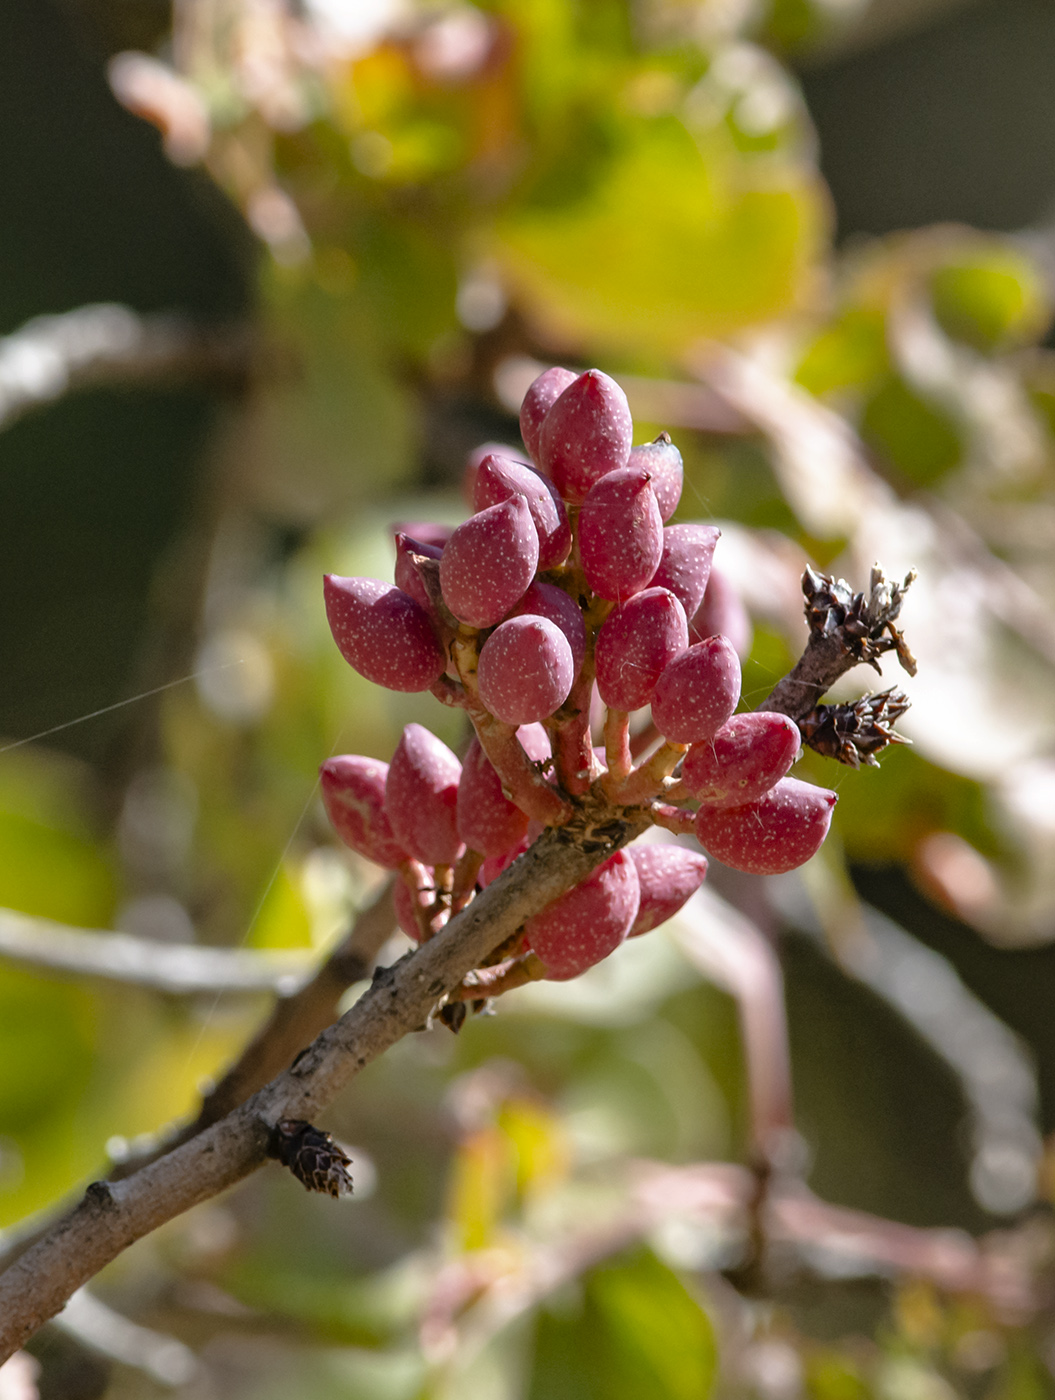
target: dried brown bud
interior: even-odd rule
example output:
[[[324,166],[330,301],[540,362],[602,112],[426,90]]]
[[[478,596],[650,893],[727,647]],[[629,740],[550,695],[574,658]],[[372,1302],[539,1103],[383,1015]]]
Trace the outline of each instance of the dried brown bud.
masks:
[[[444,1004],[438,1012],[438,1017],[443,1024],[456,1034],[460,1031],[468,1013],[465,1003],[461,1001],[451,1001]]]
[[[817,706],[798,723],[804,742],[817,752],[854,768],[862,765],[878,766],[876,754],[892,743],[904,744],[911,742],[895,732],[893,726],[911,705],[908,698],[901,690],[891,689],[878,694],[862,696],[858,701],[842,704],[823,704]]]
[[[352,1179],[347,1170],[352,1161],[330,1135],[304,1120],[282,1119],[272,1128],[267,1154],[285,1165],[307,1190],[328,1193],[335,1198],[351,1194],[353,1187]]]
[[[871,571],[869,594],[854,592],[844,580],[837,580],[808,566],[803,576],[802,586],[806,601],[805,614],[811,632],[826,637],[840,631],[843,643],[856,660],[870,664],[878,671],[877,657],[894,649],[903,668],[912,676],[916,671],[916,663],[901,634],[893,625],[900,612],[905,594],[916,576],[912,570],[900,585],[887,580],[878,564]]]

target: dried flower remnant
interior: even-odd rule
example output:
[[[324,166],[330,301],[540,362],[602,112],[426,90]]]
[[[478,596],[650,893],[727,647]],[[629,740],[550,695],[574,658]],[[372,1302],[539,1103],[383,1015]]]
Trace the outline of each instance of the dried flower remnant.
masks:
[[[877,754],[891,744],[907,744],[911,742],[892,727],[911,705],[903,690],[892,688],[883,692],[866,695],[855,701],[841,704],[825,704],[814,707],[799,723],[804,742],[818,753],[854,768],[863,765],[878,766]]]
[[[347,1169],[352,1165],[351,1160],[330,1134],[315,1127],[307,1120],[283,1119],[274,1126],[269,1138],[268,1155],[287,1167],[306,1190],[328,1194],[336,1198],[353,1194],[353,1181]]]

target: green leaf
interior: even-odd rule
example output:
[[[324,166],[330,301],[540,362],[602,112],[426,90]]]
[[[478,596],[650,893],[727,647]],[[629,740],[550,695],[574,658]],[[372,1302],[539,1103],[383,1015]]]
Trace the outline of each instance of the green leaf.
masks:
[[[310,914],[298,884],[289,868],[283,865],[278,871],[265,897],[257,917],[254,922],[247,941],[250,946],[258,948],[285,948],[310,947],[312,943],[312,930]]]
[[[835,821],[849,859],[872,864],[911,862],[918,842],[931,831],[953,830],[989,858],[1005,856],[986,817],[986,794],[983,785],[930,763],[912,748],[894,746],[882,754],[879,768],[866,770],[838,784],[840,797]],[[805,755],[802,775],[815,782],[833,784],[832,765],[814,755]]]
[[[952,419],[940,408],[917,393],[900,375],[890,375],[863,408],[860,429],[863,439],[914,485],[928,486],[961,462],[962,446],[960,434]]]
[[[26,913],[84,927],[106,927],[112,914],[114,895],[113,879],[110,869],[98,850],[86,839],[10,812],[0,812],[0,906],[14,908]]]
[[[1049,320],[1051,308],[1042,278],[1032,261],[1010,247],[993,247],[984,254],[948,264],[935,272],[931,279],[931,293],[936,317],[948,334],[988,353],[1005,345],[1038,338]]]
[[[459,1249],[466,1252],[485,1248],[493,1242],[503,1211],[510,1200],[516,1184],[516,1165],[513,1145],[507,1136],[494,1127],[484,1127],[466,1137],[460,1144],[452,1163],[448,1212]]]
[[[809,1358],[806,1373],[806,1388],[813,1400],[869,1400],[869,1390],[852,1360],[836,1351],[831,1350],[818,1353]]]
[[[649,1251],[643,1249],[631,1257],[597,1268],[586,1278],[581,1307],[561,1316],[546,1310],[540,1315],[529,1400],[642,1400],[705,1400],[713,1382],[716,1360],[714,1337],[709,1318],[678,1277]]]
[[[87,988],[51,980],[12,967],[0,966],[0,1134],[19,1129],[55,1113],[61,1105],[78,1098],[91,1071],[95,1037],[95,997]]]
[[[371,1349],[386,1346],[398,1332],[406,1330],[424,1305],[421,1272],[401,1265],[365,1276],[349,1277],[346,1269],[336,1274],[326,1265],[309,1268],[284,1267],[265,1255],[238,1261],[224,1277],[223,1284],[250,1307],[305,1324],[318,1337],[348,1345]]]
[[[886,340],[885,319],[882,311],[872,308],[853,308],[824,330],[811,342],[801,360],[794,379],[814,395],[823,395],[840,390],[873,387],[889,369],[890,361]]]
[[[1006,1363],[1002,1366],[991,1392],[992,1400],[1048,1400],[1052,1392],[1051,1377],[1041,1361],[1021,1344],[1012,1349]]]
[[[788,310],[794,303],[817,246],[824,219],[815,187],[791,169],[770,171],[753,186],[739,157],[715,135],[702,147],[675,117],[663,117],[626,124],[620,148],[597,183],[561,208],[516,210],[498,228],[499,251],[514,282],[552,325],[575,337],[623,348],[628,354],[673,353],[700,337],[719,335]]]

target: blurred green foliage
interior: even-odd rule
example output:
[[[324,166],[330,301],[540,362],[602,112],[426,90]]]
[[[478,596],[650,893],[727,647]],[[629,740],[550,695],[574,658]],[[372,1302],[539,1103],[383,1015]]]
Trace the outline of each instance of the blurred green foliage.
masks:
[[[709,1392],[716,1364],[714,1336],[706,1314],[681,1281],[653,1255],[640,1254],[631,1260],[604,1265],[585,1276],[578,1299],[557,1298],[540,1313],[536,1331],[534,1375],[528,1394],[531,1400],[558,1400],[569,1395],[597,1400],[626,1400],[646,1394],[671,1400],[689,1400]]]
[[[326,950],[376,885],[376,873],[333,842],[314,785],[318,763],[341,751],[388,757],[406,722],[425,723],[455,748],[466,740],[459,716],[428,696],[389,695],[354,675],[334,649],[321,607],[322,572],[390,577],[393,522],[463,517],[456,486],[466,449],[492,435],[516,442],[515,398],[502,379],[525,360],[593,364],[637,379],[639,437],[670,426],[687,462],[680,520],[717,516],[727,524],[726,560],[754,616],[743,698],[754,705],[794,661],[803,640],[795,578],[804,557],[837,571],[867,570],[877,506],[940,566],[948,541],[919,514],[936,498],[976,531],[989,570],[951,564],[916,613],[928,639],[916,748],[890,749],[878,771],[836,770],[810,753],[801,773],[840,792],[834,835],[810,887],[822,933],[859,912],[850,873],[895,871],[959,918],[957,938],[1051,937],[1041,822],[1025,832],[1004,796],[1014,763],[993,746],[994,733],[1052,722],[1047,671],[1000,643],[957,673],[935,639],[959,598],[1007,565],[1049,602],[1055,363],[1042,344],[1052,305],[1044,270],[1018,243],[953,227],[909,233],[837,254],[809,120],[786,54],[831,30],[836,4],[796,0],[752,5],[501,0],[473,7],[422,6],[350,47],[306,44],[308,10],[186,0],[166,54],[210,124],[203,166],[264,245],[255,317],[277,360],[219,409],[208,454],[186,460],[185,512],[153,554],[154,585],[132,600],[148,617],[130,650],[156,658],[167,689],[142,721],[130,706],[119,757],[89,767],[52,741],[0,752],[0,905],[83,929],[124,926],[157,938],[159,906],[207,945]],[[527,988],[453,1037],[441,1028],[401,1042],[341,1097],[331,1126],[350,1141],[359,1196],[347,1208],[312,1197],[275,1170],[136,1246],[98,1285],[115,1307],[222,1360],[236,1395],[602,1399],[727,1395],[816,1400],[1031,1400],[1052,1387],[1037,1337],[972,1303],[872,1280],[773,1283],[770,1294],[709,1292],[723,1243],[663,1236],[565,1260],[559,1250],[591,1224],[610,1228],[634,1161],[747,1160],[750,1104],[737,1009],[659,932],[572,986]],[[57,1202],[133,1139],[186,1114],[259,1022],[262,999],[188,998],[0,967],[0,1226]],[[922,1223],[980,1228],[993,1220],[971,1195],[963,1087],[953,1069],[893,1010],[801,929],[784,944],[793,1062],[813,1185],[836,1201]],[[863,520],[821,520],[790,473],[788,442],[834,420],[858,443],[873,505]],[[774,376],[800,414],[781,437],[766,402],[739,404],[740,418],[648,423],[671,386],[696,390],[729,350]],[[507,1326],[487,1327],[486,1299],[554,1255],[564,1262]],[[983,917],[926,853],[944,837],[998,892]],[[779,927],[798,924],[773,890],[753,896],[717,869],[714,886]],[[110,678],[116,700],[150,688],[132,665]],[[119,1370],[113,1396],[152,1394]],[[939,741],[956,720],[968,736],[956,754]],[[57,722],[80,718],[73,684]],[[1008,672],[1024,710],[1009,712]]]

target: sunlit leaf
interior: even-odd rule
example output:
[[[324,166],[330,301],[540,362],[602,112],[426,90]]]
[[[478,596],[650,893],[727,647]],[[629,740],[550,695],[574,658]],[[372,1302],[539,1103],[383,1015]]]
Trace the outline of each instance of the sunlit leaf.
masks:
[[[886,341],[885,319],[880,309],[856,308],[848,311],[830,326],[821,331],[809,344],[798,366],[794,379],[813,394],[822,395],[841,390],[871,388],[889,368],[890,359]]]
[[[466,1251],[485,1248],[491,1242],[503,1211],[515,1187],[517,1165],[509,1138],[497,1128],[486,1127],[467,1136],[459,1146],[452,1163],[448,1200],[448,1215],[454,1227],[459,1248]]]
[[[862,436],[886,461],[913,484],[927,486],[960,464],[963,447],[960,432],[947,413],[916,391],[900,376],[891,374],[866,403],[862,414],[860,428]]]
[[[1051,314],[1050,297],[1035,262],[1009,246],[995,246],[974,256],[951,262],[935,271],[930,283],[935,315],[947,333],[984,351],[991,351],[1010,343],[1027,341],[1040,335]]]
[[[10,1132],[55,1111],[60,1102],[77,1097],[90,1073],[95,1035],[95,1003],[92,993],[85,987],[36,976],[23,970],[0,964],[0,1132]]]
[[[858,1369],[849,1358],[834,1351],[825,1350],[810,1357],[806,1369],[806,1388],[813,1400],[868,1400],[869,1390]]]
[[[823,221],[817,187],[791,170],[778,171],[752,185],[727,165],[730,157],[719,148],[702,150],[682,124],[671,116],[634,124],[623,132],[621,149],[606,162],[603,179],[562,207],[514,211],[499,224],[498,242],[513,281],[550,322],[566,334],[624,348],[629,353],[676,352],[700,337],[719,335],[789,309],[803,290],[803,279],[816,252]]]
[[[708,1317],[677,1276],[650,1253],[642,1250],[631,1258],[595,1269],[585,1281],[581,1306],[569,1308],[562,1303],[558,1312],[544,1310],[539,1317],[534,1368],[528,1395],[533,1400],[639,1400],[643,1395],[658,1400],[705,1400],[713,1380],[716,1358],[713,1332]]]
[[[113,877],[106,861],[90,841],[10,812],[0,812],[0,905],[84,927],[106,926],[112,914],[114,895]]]
[[[247,941],[250,946],[261,948],[291,948],[312,946],[312,926],[310,913],[298,883],[291,869],[283,864],[278,870],[254,921]]]
[[[516,1187],[521,1196],[551,1187],[566,1171],[568,1166],[568,1145],[559,1119],[542,1104],[524,1097],[506,1099],[497,1116],[497,1124],[513,1146],[516,1163]]]

